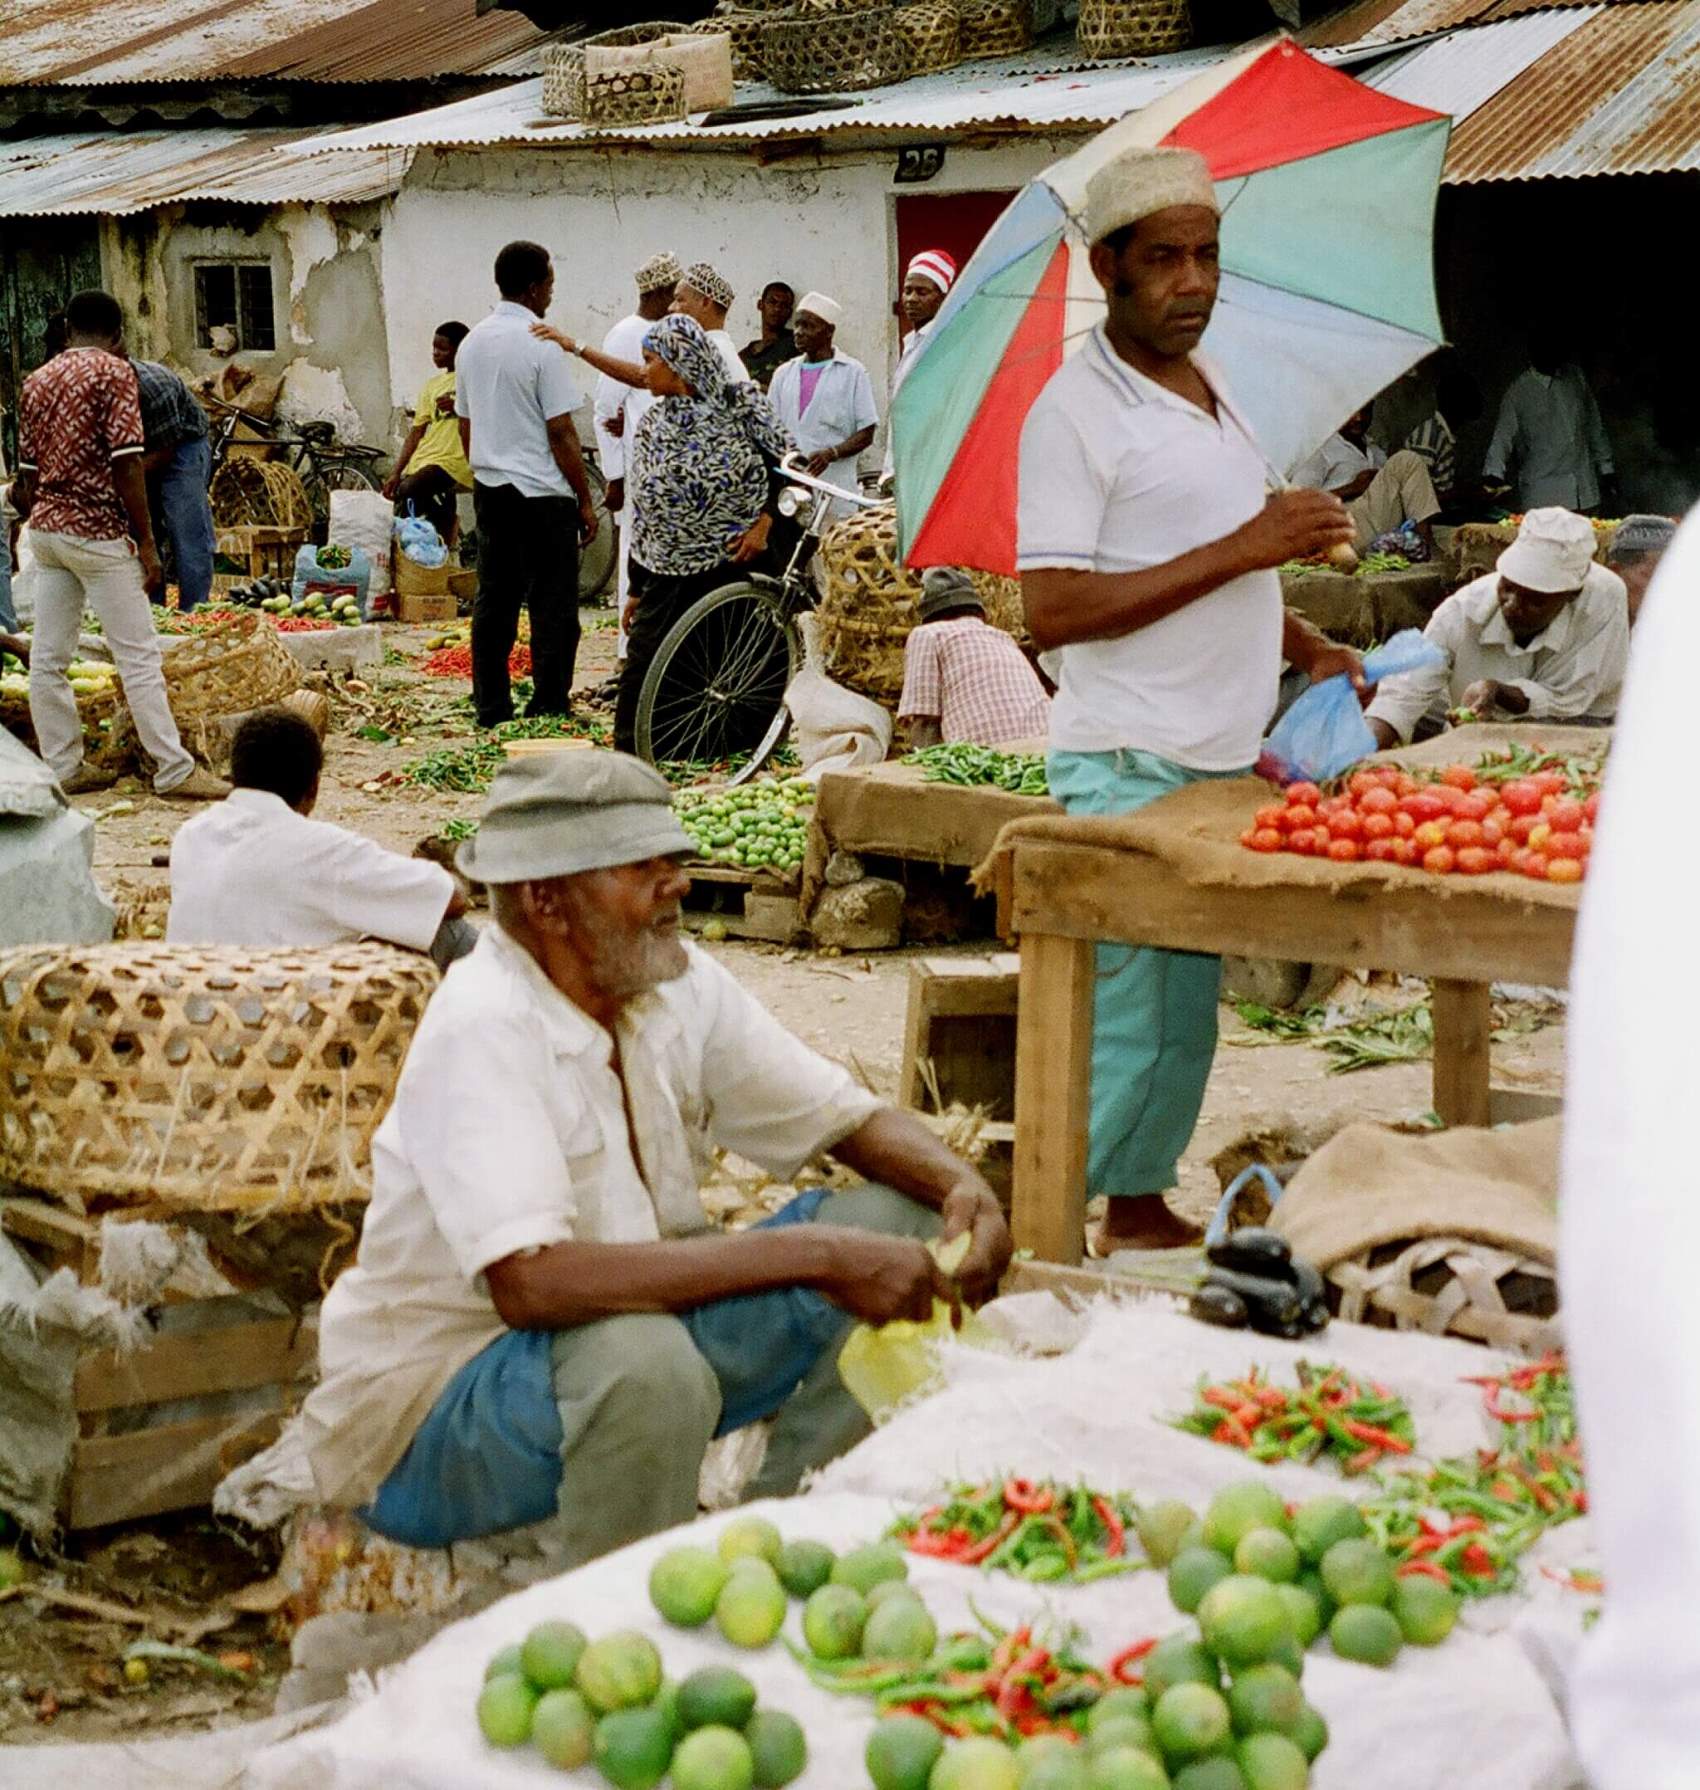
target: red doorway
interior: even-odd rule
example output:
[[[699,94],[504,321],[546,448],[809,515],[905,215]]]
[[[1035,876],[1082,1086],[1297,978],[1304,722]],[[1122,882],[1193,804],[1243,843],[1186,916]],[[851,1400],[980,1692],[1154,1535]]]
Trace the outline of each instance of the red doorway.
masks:
[[[978,191],[932,194],[898,194],[895,203],[897,243],[897,289],[892,296],[894,313],[898,316],[900,332],[904,331],[900,300],[902,275],[913,255],[928,249],[941,249],[951,255],[960,270],[1016,194],[1014,189],[999,191]]]

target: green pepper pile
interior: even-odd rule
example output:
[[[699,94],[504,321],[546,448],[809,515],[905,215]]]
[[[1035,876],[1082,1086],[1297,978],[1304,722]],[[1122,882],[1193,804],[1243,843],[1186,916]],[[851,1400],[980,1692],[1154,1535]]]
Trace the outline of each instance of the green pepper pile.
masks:
[[[1140,1569],[1146,1562],[1127,1558],[1126,1529],[1135,1520],[1136,1506],[1127,1496],[1012,1477],[995,1486],[961,1484],[948,1488],[945,1500],[896,1523],[890,1532],[912,1553],[1008,1573],[1032,1581],[1066,1580],[1079,1583]]]
[[[968,786],[991,785],[1011,793],[1042,797],[1049,793],[1043,754],[1006,754],[993,748],[965,743],[933,746],[908,755],[903,762],[919,768],[925,781]]]

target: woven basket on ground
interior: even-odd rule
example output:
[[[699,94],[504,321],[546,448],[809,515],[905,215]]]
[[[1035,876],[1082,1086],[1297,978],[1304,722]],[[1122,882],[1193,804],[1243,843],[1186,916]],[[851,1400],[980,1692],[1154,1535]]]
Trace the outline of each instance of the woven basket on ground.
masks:
[[[734,80],[746,83],[764,79],[763,48],[767,29],[773,14],[745,8],[725,8],[687,29],[698,35],[724,34],[730,37]]]
[[[1557,1290],[1554,1266],[1533,1256],[1458,1237],[1439,1236],[1376,1248],[1361,1258],[1338,1262],[1329,1267],[1326,1278],[1338,1292],[1339,1315],[1344,1321],[1467,1337],[1496,1348],[1541,1352],[1560,1343]]]
[[[216,528],[223,529],[254,525],[307,530],[312,524],[311,508],[304,486],[293,468],[285,464],[246,457],[227,458],[214,475],[208,495]]]
[[[240,713],[282,700],[300,687],[300,666],[283,646],[268,618],[256,612],[240,613],[201,634],[182,638],[164,657],[164,673],[171,710],[191,749],[205,745],[198,737],[220,716]]]
[[[265,1213],[309,1209],[370,1194],[370,1140],[389,1105],[404,1056],[438,977],[429,958],[382,945],[263,951],[132,943],[87,947],[26,947],[0,955],[0,1069],[7,1097],[0,1107],[0,1177],[47,1193],[102,1204],[156,1203],[188,1209]]]
[[[134,761],[136,742],[119,684],[114,683],[108,690],[94,693],[76,692],[78,712],[83,726],[85,763],[102,770],[121,771],[129,769]],[[32,750],[37,750],[38,744],[30,714],[27,695],[0,694],[0,725]]]
[[[964,60],[1019,53],[1032,46],[1035,35],[1033,0],[965,0],[961,7],[960,52]]]
[[[542,98],[542,109],[547,115],[570,119],[584,118],[585,101],[585,50],[591,47],[615,48],[641,45],[689,28],[680,22],[652,21],[602,33],[570,44],[553,46],[545,50]]]
[[[1081,0],[1077,32],[1081,52],[1094,58],[1144,55],[1181,49],[1191,44],[1193,32],[1189,0]]]
[[[909,76],[913,76],[944,71],[954,67],[961,58],[960,41],[961,15],[955,0],[918,0],[919,3],[900,5],[893,14],[893,24],[907,51]]]
[[[897,558],[895,506],[887,503],[860,512],[836,524],[823,539],[818,553],[825,587],[817,611],[824,670],[836,681],[890,708],[895,706],[902,692],[905,644],[918,619],[917,606],[922,587],[920,574],[900,564]],[[1014,579],[976,572],[972,574],[989,622],[1025,643],[1027,638],[1018,582]]]
[[[659,63],[587,72],[583,120],[588,127],[601,128],[675,121],[685,118],[685,77],[682,69]]]
[[[909,66],[904,42],[893,25],[893,9],[887,5],[848,12],[804,14],[775,19],[769,24],[764,52],[765,73],[773,86],[787,93],[848,92],[885,85],[905,78]]]

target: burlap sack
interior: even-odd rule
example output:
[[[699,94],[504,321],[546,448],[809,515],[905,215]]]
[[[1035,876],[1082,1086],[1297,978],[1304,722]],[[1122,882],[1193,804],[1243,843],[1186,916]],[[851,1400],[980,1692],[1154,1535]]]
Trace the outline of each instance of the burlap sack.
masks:
[[[674,34],[655,42],[640,45],[586,48],[585,56],[586,77],[606,69],[638,67],[657,62],[679,68],[685,77],[684,108],[690,115],[732,106],[735,92],[732,59],[732,39],[726,32],[709,35]]]

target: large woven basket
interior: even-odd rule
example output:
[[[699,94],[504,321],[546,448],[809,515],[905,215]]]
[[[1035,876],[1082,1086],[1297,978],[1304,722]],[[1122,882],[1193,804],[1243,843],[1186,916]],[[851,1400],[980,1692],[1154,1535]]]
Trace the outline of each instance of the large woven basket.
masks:
[[[1080,50],[1089,57],[1113,57],[1143,55],[1176,50],[1190,45],[1193,33],[1189,0],[1081,0],[1077,32]]]
[[[697,35],[725,34],[730,38],[734,80],[742,82],[758,81],[764,78],[764,48],[767,29],[774,15],[767,12],[734,7],[721,7],[712,15],[687,29]]]
[[[251,611],[232,615],[229,620],[198,635],[183,637],[164,657],[163,668],[171,710],[192,749],[198,744],[195,736],[220,717],[240,713],[282,700],[300,687],[300,666],[280,641],[267,616]]]
[[[885,502],[839,521],[824,538],[818,554],[824,588],[817,610],[823,667],[835,681],[891,708],[901,696],[907,636],[917,624],[922,577],[898,561],[895,506]],[[976,572],[972,576],[990,622],[1024,643],[1028,640],[1018,584],[1014,579]]]
[[[229,457],[219,466],[209,489],[209,500],[215,524],[220,530],[252,525],[305,530],[312,525],[311,507],[302,481],[292,467],[281,462],[259,460],[251,457]]]
[[[904,79],[909,69],[905,43],[893,24],[894,8],[876,5],[854,11],[805,13],[775,19],[769,24],[763,58],[767,78],[774,87],[787,93],[848,92],[886,85]]]
[[[565,45],[552,46],[544,51],[542,110],[550,116],[579,120],[585,116],[586,91],[585,78],[585,51],[591,47],[609,48],[639,46],[690,28],[679,22],[652,21],[609,31]]]
[[[893,25],[907,50],[909,76],[941,72],[954,67],[961,58],[961,14],[955,0],[917,0],[917,3],[900,5],[893,14]]]
[[[119,685],[114,684],[108,692],[95,694],[76,692],[78,712],[83,726],[85,763],[103,770],[121,771],[131,767],[137,743]],[[33,751],[38,748],[26,694],[0,694],[0,725]]]
[[[1028,49],[1035,39],[1034,0],[962,0],[960,27],[960,52],[964,60],[1014,54]]]
[[[675,121],[686,118],[685,79],[683,70],[663,63],[621,68],[586,73],[584,123],[594,129]]]
[[[1338,1314],[1344,1321],[1465,1337],[1498,1348],[1540,1352],[1560,1344],[1556,1275],[1551,1261],[1457,1236],[1432,1236],[1408,1243],[1383,1246],[1359,1258],[1333,1263],[1326,1276],[1338,1298]]]
[[[264,951],[132,943],[89,947],[25,947],[0,956],[0,1177],[54,1195],[92,1202],[270,1213],[368,1197],[371,1139],[390,1102],[404,1056],[438,977],[429,958],[382,945]]]

